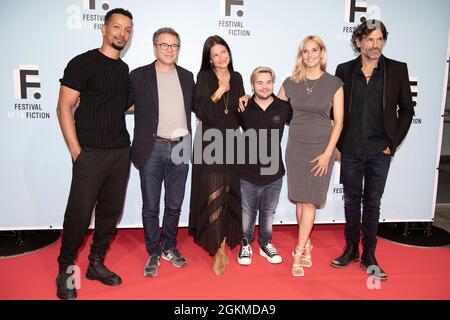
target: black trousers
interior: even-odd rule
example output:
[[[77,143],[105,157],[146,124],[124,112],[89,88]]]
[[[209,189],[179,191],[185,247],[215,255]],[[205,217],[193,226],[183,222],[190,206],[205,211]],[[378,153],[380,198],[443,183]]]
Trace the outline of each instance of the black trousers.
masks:
[[[73,164],[72,182],[64,219],[62,243],[58,260],[59,264],[64,266],[73,265],[89,227],[93,210],[95,206],[95,229],[89,259],[94,260],[103,259],[110,242],[115,233],[117,223],[122,213],[130,169],[130,147],[116,149],[82,148],[81,153]]]
[[[347,246],[358,244],[360,237],[360,230],[362,229],[363,246],[371,251],[375,251],[377,241],[376,239],[380,214],[381,199],[384,192],[386,182],[390,166],[391,156],[381,153],[371,156],[354,156],[342,154],[341,163],[341,178],[344,188],[345,217],[346,221],[345,230],[345,234]],[[361,215],[362,217],[362,226],[361,223]]]

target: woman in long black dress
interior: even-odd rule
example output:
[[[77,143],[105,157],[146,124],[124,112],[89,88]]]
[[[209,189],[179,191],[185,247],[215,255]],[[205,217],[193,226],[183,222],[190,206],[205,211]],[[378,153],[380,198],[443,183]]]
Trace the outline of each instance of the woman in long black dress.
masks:
[[[205,249],[211,256],[218,255],[214,261],[225,266],[226,255],[217,254],[223,239],[232,248],[239,244],[242,237],[242,223],[240,185],[236,164],[236,149],[231,150],[225,146],[237,145],[230,140],[236,138],[227,137],[226,131],[234,131],[236,136],[239,127],[236,117],[238,106],[238,99],[245,94],[241,75],[233,70],[232,56],[228,44],[218,35],[207,38],[204,45],[202,62],[195,89],[195,114],[200,121],[197,127],[194,143],[191,195],[189,223],[189,234],[194,237],[194,241]],[[221,274],[213,265],[213,270],[217,275]],[[234,151],[234,155],[231,160],[226,158]],[[207,138],[210,133],[214,138]]]

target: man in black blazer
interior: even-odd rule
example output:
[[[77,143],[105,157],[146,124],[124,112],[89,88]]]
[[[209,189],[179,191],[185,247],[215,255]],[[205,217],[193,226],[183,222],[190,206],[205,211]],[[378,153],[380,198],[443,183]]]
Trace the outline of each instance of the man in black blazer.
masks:
[[[388,35],[385,25],[380,20],[366,20],[354,30],[352,41],[355,51],[361,54],[355,59],[339,65],[336,70],[336,75],[344,81],[345,102],[344,113],[344,127],[337,146],[341,154],[341,181],[344,187],[345,216],[346,220],[345,232],[346,244],[343,254],[331,262],[332,267],[345,267],[351,262],[360,261],[361,267],[377,279],[386,280],[387,276],[375,258],[376,238],[380,212],[380,205],[392,157],[408,132],[414,112],[407,67],[406,63],[391,60],[382,55],[382,50]],[[359,244],[361,224],[361,202],[363,206],[362,219],[363,252],[360,260],[359,251]]]
[[[134,105],[134,114],[135,118],[134,137],[132,144],[132,161],[139,170],[143,203],[142,214],[146,247],[150,257],[144,268],[144,276],[153,277],[157,275],[161,257],[169,261],[176,267],[182,267],[186,265],[186,260],[176,248],[177,242],[176,238],[180,214],[185,192],[185,187],[189,166],[191,139],[191,113],[193,106],[194,79],[191,72],[176,65],[180,47],[180,38],[177,32],[171,28],[161,28],[154,33],[153,42],[156,61],[150,64],[133,70],[130,74],[130,89],[129,106]],[[159,219],[161,188],[163,181],[165,192],[164,200],[165,206],[161,234],[159,226]]]

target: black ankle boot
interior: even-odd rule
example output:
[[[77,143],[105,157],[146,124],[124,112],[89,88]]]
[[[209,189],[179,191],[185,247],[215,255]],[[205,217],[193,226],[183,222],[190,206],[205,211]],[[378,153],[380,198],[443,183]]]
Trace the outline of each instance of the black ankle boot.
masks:
[[[342,255],[335,259],[331,262],[331,266],[338,268],[346,267],[350,262],[358,262],[359,260],[359,242],[358,244],[348,245],[345,247]]]
[[[97,280],[101,282],[106,285],[113,286],[120,285],[122,281],[120,277],[116,273],[112,272],[104,265],[102,260],[90,261],[88,269],[86,273],[86,278],[90,280]]]
[[[77,296],[77,292],[72,278],[73,274],[73,272],[68,271],[69,266],[60,266],[59,271],[59,273],[56,279],[57,293],[56,293],[58,297],[59,298],[63,300],[71,300],[76,298]]]
[[[387,275],[384,271],[379,265],[375,257],[374,252],[375,250],[371,248],[365,247],[363,247],[363,253],[361,257],[360,264],[361,268],[363,269],[370,275],[376,279],[382,280],[386,280],[388,279]]]

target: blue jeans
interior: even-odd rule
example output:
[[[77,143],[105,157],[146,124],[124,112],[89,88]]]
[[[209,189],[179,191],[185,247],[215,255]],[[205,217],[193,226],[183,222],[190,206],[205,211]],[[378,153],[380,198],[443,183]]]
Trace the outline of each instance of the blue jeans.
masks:
[[[142,196],[143,200],[142,215],[146,248],[149,255],[156,254],[161,255],[161,251],[176,247],[176,238],[182,203],[184,198],[186,182],[189,168],[189,164],[184,163],[177,165],[172,162],[171,157],[172,150],[179,142],[164,142],[157,139],[150,157],[144,166],[139,171],[140,175]],[[159,224],[160,202],[162,182],[164,182],[165,193],[164,200],[165,204],[161,236]]]
[[[255,185],[242,179],[240,180],[242,201],[242,220],[244,237],[250,242],[253,241],[255,223],[257,214],[259,209],[259,236],[258,241],[261,247],[266,245],[272,240],[272,230],[273,218],[279,200],[279,196],[281,191],[283,178],[282,177],[268,185],[262,186]]]
[[[390,166],[391,156],[381,153],[371,156],[360,156],[342,155],[341,164],[341,181],[344,187],[344,194],[345,216],[346,222],[345,229],[346,245],[352,245],[359,243],[361,224],[361,202],[362,204],[362,229],[363,245],[369,249],[374,251],[376,246],[376,238],[380,213],[380,206]]]

